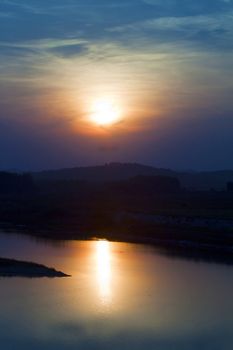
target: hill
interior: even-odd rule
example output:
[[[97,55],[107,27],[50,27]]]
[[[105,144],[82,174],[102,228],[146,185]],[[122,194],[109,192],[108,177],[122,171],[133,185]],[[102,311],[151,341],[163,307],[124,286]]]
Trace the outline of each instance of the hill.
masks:
[[[111,163],[103,165],[98,166],[82,167],[68,168],[56,170],[51,170],[33,173],[34,178],[38,180],[83,180],[93,182],[111,182],[125,180],[139,175],[148,176],[159,176],[163,175],[168,176],[173,174],[174,172],[168,169],[161,169],[143,165],[135,163]]]
[[[37,181],[72,181],[105,182],[110,182],[126,180],[138,176],[165,176],[176,177],[180,182],[182,187],[195,190],[209,190],[211,189],[222,190],[226,189],[226,185],[228,181],[233,181],[233,170],[226,170],[211,172],[196,172],[192,171],[182,172],[174,171],[169,169],[157,168],[150,166],[143,165],[135,163],[110,163],[103,165],[97,166],[69,168],[54,170],[50,170],[33,173],[33,178]]]

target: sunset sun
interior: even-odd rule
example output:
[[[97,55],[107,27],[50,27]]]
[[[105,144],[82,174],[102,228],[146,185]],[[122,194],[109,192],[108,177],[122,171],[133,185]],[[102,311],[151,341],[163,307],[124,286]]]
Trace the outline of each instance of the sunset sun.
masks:
[[[90,118],[92,122],[98,125],[103,126],[111,125],[119,121],[120,117],[121,117],[121,113],[120,109],[115,102],[107,99],[98,99],[100,100],[96,100],[93,104]]]

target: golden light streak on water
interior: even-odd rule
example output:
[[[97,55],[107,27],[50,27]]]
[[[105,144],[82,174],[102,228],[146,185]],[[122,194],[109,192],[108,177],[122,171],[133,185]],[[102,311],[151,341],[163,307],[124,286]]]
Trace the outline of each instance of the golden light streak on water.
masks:
[[[106,304],[111,302],[112,294],[111,282],[112,278],[111,261],[111,257],[110,242],[103,240],[101,240],[96,242],[96,271],[99,291],[100,297],[102,302]]]

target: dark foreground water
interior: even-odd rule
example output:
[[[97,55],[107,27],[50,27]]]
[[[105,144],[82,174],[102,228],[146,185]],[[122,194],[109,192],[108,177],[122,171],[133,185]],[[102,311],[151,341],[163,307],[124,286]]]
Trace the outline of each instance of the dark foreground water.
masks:
[[[48,350],[72,349],[89,350],[104,349],[121,350],[127,349],[134,350],[142,349],[165,350],[228,350],[233,349],[233,267],[215,264],[199,263],[162,256],[152,247],[141,245],[100,241],[43,242],[34,240],[29,237],[1,233],[0,238],[0,256],[34,261],[54,267],[72,275],[72,278],[56,279],[41,279],[5,278],[0,279],[0,350],[7,350]]]

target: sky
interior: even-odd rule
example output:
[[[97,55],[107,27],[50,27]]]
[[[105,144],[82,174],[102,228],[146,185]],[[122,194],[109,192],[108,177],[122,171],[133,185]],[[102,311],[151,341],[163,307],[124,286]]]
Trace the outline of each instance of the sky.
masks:
[[[233,167],[233,0],[39,0],[0,0],[0,169],[11,169],[34,170],[91,165],[109,162],[134,162],[175,169],[215,170]],[[115,121],[107,125],[94,122],[93,117],[103,113],[115,114]]]

